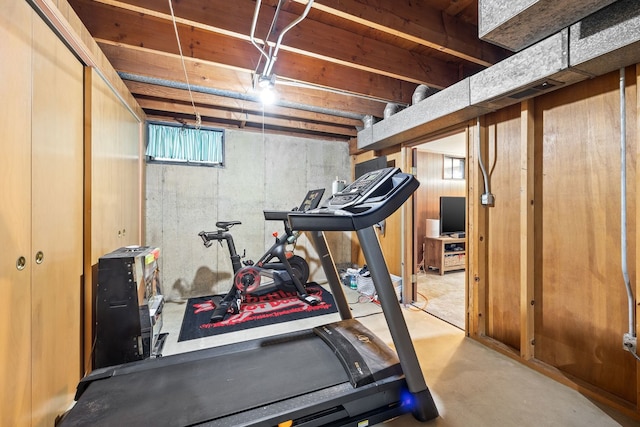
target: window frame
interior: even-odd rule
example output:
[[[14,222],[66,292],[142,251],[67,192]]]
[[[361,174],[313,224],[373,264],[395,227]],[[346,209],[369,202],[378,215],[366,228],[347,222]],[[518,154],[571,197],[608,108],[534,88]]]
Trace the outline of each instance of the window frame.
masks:
[[[447,155],[443,155],[443,180],[465,180],[465,173],[466,159],[463,157],[459,157]],[[453,166],[456,161],[460,164],[457,166]]]
[[[225,168],[225,147],[226,133],[224,129],[211,127],[201,127],[197,128],[191,125],[166,123],[151,121],[146,122],[147,130],[145,149],[145,160],[147,164],[163,164],[176,165],[193,166],[212,167]],[[148,154],[148,150],[150,139],[150,125],[159,126],[170,128],[176,128],[192,130],[200,130],[220,133],[221,155],[221,161],[219,162],[208,161],[184,160],[175,158],[163,157],[158,158]]]

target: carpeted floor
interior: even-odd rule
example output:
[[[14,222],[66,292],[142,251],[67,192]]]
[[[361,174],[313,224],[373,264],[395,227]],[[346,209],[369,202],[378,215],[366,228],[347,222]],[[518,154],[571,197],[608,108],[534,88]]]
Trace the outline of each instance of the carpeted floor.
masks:
[[[437,271],[427,271],[418,273],[418,299],[414,305],[422,309],[428,313],[461,329],[465,330],[465,306],[464,302],[465,294],[465,271],[446,272],[442,277]]]

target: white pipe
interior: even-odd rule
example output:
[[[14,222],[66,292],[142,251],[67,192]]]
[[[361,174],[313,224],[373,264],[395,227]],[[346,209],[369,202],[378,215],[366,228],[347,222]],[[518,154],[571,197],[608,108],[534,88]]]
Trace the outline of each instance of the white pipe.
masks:
[[[481,169],[484,181],[484,194],[490,193],[489,183],[487,174],[482,158],[481,146],[480,129],[480,119],[478,116],[477,121],[477,133],[476,140],[477,138],[478,157],[479,165]]]
[[[277,21],[280,13],[283,0],[279,0],[273,17],[268,31],[262,43],[264,45],[269,47],[269,52],[266,58],[267,64],[270,60],[273,47],[269,43],[269,39],[273,31]],[[257,74],[260,67],[261,60],[262,58],[260,57],[253,74]],[[257,18],[259,14],[258,9],[254,13],[254,22],[258,23],[257,22]],[[265,67],[267,66],[265,63]]]
[[[277,55],[283,38],[286,33],[292,28],[304,19],[307,15],[314,1],[315,0],[309,0],[303,14],[287,26],[280,34],[277,40],[276,44],[274,48],[271,56],[265,64],[263,75],[265,76],[269,76],[272,70],[273,65],[277,59]]]
[[[270,58],[266,52],[256,41],[254,36],[260,8],[261,4],[261,0],[257,0],[253,18],[251,26],[250,35],[250,40],[252,43],[266,59],[267,63],[269,62]]]
[[[629,322],[629,328],[628,332],[630,336],[635,336],[635,308],[634,297],[629,278],[627,263],[627,244],[626,189],[626,113],[625,90],[625,69],[623,66],[620,70],[620,140],[621,166],[621,265],[623,277],[625,284],[628,298]]]

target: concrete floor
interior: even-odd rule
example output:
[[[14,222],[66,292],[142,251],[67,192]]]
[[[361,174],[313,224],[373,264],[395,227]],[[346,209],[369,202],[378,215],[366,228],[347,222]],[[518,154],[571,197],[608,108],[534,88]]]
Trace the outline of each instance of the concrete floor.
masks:
[[[595,402],[577,392],[466,337],[463,331],[412,306],[402,309],[426,380],[441,415],[437,419],[424,423],[417,422],[410,414],[382,424],[395,427],[414,426],[536,426],[599,426],[640,426],[640,422]],[[165,306],[163,332],[170,332],[162,355],[178,353],[306,328],[338,320],[338,314],[322,316],[295,322],[257,328],[246,331],[178,343],[177,338],[186,304],[169,303]],[[354,316],[391,346],[392,341],[379,306],[373,303],[359,301],[357,292],[345,288]]]

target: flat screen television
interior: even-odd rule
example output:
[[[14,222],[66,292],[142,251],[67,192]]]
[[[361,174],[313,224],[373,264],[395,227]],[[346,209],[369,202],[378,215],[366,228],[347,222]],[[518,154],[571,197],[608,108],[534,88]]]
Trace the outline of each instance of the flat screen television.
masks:
[[[466,225],[466,201],[465,197],[443,196],[440,199],[440,236],[465,233]]]

